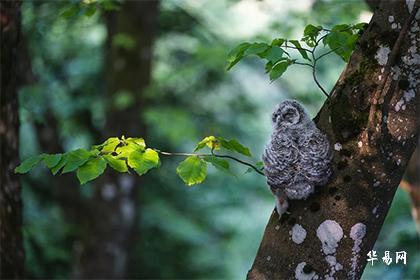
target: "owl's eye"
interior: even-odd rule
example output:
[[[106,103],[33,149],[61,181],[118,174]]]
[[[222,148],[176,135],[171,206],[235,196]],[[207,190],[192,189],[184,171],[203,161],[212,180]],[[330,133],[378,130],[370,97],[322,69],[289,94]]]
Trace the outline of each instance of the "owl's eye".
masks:
[[[296,111],[296,110],[290,108],[290,109],[285,110],[282,114],[282,119],[288,122],[293,123],[297,122],[299,117],[297,112]]]
[[[293,116],[294,115],[292,111],[290,110],[288,110],[284,115],[283,113],[283,118],[286,119],[291,119]]]

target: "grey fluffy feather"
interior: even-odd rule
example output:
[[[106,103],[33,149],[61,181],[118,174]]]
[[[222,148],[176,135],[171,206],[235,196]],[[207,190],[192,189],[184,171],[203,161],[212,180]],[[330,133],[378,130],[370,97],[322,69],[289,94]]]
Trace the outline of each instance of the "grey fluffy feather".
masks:
[[[297,101],[291,100],[286,100],[279,104],[272,115],[273,129],[269,142],[267,144],[263,154],[264,172],[267,178],[267,182],[271,190],[276,197],[276,208],[280,216],[288,209],[288,199],[305,199],[314,192],[315,185],[322,185],[327,183],[332,173],[330,165],[331,161],[331,156],[330,145],[327,136],[320,131],[309,117],[302,106]]]

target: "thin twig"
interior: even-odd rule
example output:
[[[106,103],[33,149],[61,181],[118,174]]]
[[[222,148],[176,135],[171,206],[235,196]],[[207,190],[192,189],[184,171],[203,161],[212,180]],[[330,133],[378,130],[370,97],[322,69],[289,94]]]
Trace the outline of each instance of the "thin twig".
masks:
[[[300,47],[302,48],[298,48],[293,46],[288,46],[286,43],[284,47],[287,48],[289,48],[299,50],[301,49],[306,51],[312,53],[312,50],[306,48]]]
[[[317,40],[313,49],[313,53],[314,53],[317,46],[319,45],[320,41],[324,39],[328,34],[325,34],[322,36]]]
[[[212,153],[210,154],[205,154],[185,153],[178,153],[166,152],[155,149],[153,149],[157,152],[163,155],[172,156],[194,156],[201,157],[210,156],[214,156],[220,158],[228,158],[233,160],[237,162],[252,168],[255,171],[261,175],[265,176],[264,173],[255,166],[252,164],[241,160],[232,156],[227,155],[223,155],[215,154],[212,150]]]
[[[318,80],[316,74],[316,62],[317,62],[313,53],[312,55],[314,62],[312,70],[312,75],[314,80],[317,85],[321,90],[326,97],[329,98],[329,94],[326,91],[321,85]],[[314,51],[315,49],[317,45],[314,47]]]
[[[312,68],[313,68],[313,65],[308,63],[296,62],[294,62],[294,64],[308,66]]]
[[[321,85],[317,78],[316,73],[316,67],[317,59],[319,59],[319,57],[317,58],[315,58],[315,50],[321,41],[321,40],[325,38],[328,34],[326,34],[322,36],[316,41],[311,54],[313,59],[313,63],[312,74],[314,80],[317,85],[321,90],[326,97],[329,98],[329,94],[326,91]]]
[[[331,50],[317,57],[316,60],[318,60],[327,55],[328,55],[333,52],[340,48],[341,47],[337,47],[337,48]]]
[[[215,157],[224,158],[228,158],[250,167],[255,171],[261,175],[265,176],[265,174],[255,166],[251,164],[236,158],[232,156],[227,155],[223,155],[213,154]]]

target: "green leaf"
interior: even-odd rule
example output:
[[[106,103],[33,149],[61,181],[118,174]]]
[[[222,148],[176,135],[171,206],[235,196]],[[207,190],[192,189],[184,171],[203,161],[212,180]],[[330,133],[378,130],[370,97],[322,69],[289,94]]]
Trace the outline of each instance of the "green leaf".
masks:
[[[287,69],[293,62],[289,60],[285,61],[281,61],[275,65],[274,65],[269,74],[271,82],[279,78]]]
[[[113,137],[108,139],[104,142],[101,152],[102,151],[104,153],[110,153],[114,152],[116,147],[120,144],[120,141],[118,137]]]
[[[246,147],[239,143],[236,139],[233,139],[229,141],[229,143],[233,149],[234,150],[239,153],[243,154],[243,155],[251,157],[251,154],[249,148]]]
[[[106,10],[104,11],[121,10],[121,5],[122,5],[121,1],[109,0],[101,0],[103,1],[98,1],[98,3],[102,9]]]
[[[368,24],[363,22],[361,23],[355,24],[353,27],[353,28],[358,30],[362,30],[367,29],[365,28],[369,25]]]
[[[44,164],[50,169],[57,165],[60,161],[62,157],[62,154],[46,154],[43,159]]]
[[[101,175],[104,171],[106,167],[107,164],[105,160],[101,157],[97,158],[93,158],[84,163],[84,164],[77,169],[77,177],[79,180],[81,184],[86,184],[85,183],[94,179]]]
[[[226,160],[219,158],[218,158],[215,156],[205,156],[203,159],[207,162],[211,163],[215,168],[221,171],[226,172],[231,175],[236,176],[231,172],[229,162]]]
[[[220,142],[222,146],[223,147],[229,150],[234,151],[235,151],[246,156],[251,156],[250,150],[246,147],[241,144],[235,139],[230,140],[228,141],[224,139],[221,137],[219,137]]]
[[[189,156],[183,161],[179,164],[176,170],[181,179],[189,186],[203,182],[205,180],[207,173],[207,165],[205,161],[196,156]]]
[[[271,43],[272,46],[278,46],[278,47],[282,46],[282,45],[286,40],[282,38],[275,38],[277,39],[273,39]]]
[[[352,29],[350,25],[348,24],[338,24],[340,25],[335,25],[331,30],[331,31],[336,32],[346,32],[351,33],[351,29]]]
[[[270,46],[268,49],[266,55],[265,53],[265,57],[268,61],[273,63],[274,64],[282,59],[286,59],[287,58],[283,58],[284,51],[282,48],[275,46]]]
[[[257,168],[258,169],[262,171],[264,166],[264,163],[260,161],[261,162],[257,162],[255,165]],[[253,168],[249,167],[245,172],[244,174],[250,173],[252,172],[256,172]]]
[[[319,34],[322,29],[322,26],[315,26],[311,24],[310,24],[306,26],[304,30],[304,35],[302,39],[308,46],[313,47],[315,46],[316,40]]]
[[[118,153],[118,158],[129,158],[131,154],[131,153],[135,152],[136,153],[141,153],[145,151],[145,144],[143,139],[139,138],[129,138],[124,140],[125,144],[127,145],[117,147],[116,150],[117,155]]]
[[[251,55],[255,54],[256,55],[260,55],[264,53],[268,48],[269,46],[265,43],[252,43],[246,50],[244,54],[245,56],[247,55]]]
[[[135,152],[130,154],[128,158],[128,165],[135,170],[138,174],[138,175],[142,175],[144,174],[149,170],[153,168],[158,167],[160,163],[159,156],[157,152],[153,150],[148,148],[143,152]]]
[[[20,165],[15,168],[14,172],[17,173],[22,174],[26,173],[34,167],[43,159],[45,155],[43,154],[38,155],[32,156],[23,161]]]
[[[244,57],[244,53],[251,44],[247,42],[243,43],[242,43],[237,46],[232,50],[229,53],[227,59],[228,64],[227,65],[227,70],[229,70],[235,65]]]
[[[323,43],[327,45],[338,55],[346,62],[347,62],[356,46],[356,43],[359,37],[359,34],[352,34],[352,32],[342,26],[336,30],[340,30],[342,29],[346,31],[332,31],[323,39]]]
[[[197,144],[196,149],[195,147],[194,152],[203,148],[206,146],[207,146],[211,149],[218,150],[220,149],[220,144],[218,139],[214,136],[207,136]]]
[[[67,158],[67,154],[63,154],[58,164],[51,168],[51,171],[53,175],[55,175],[63,168],[67,161],[66,158]]]
[[[73,17],[79,13],[81,9],[78,5],[73,5],[69,8],[67,8],[60,13],[60,16],[65,18],[69,18]]]
[[[299,42],[300,41],[294,40],[293,40],[288,41],[296,47],[303,58],[309,61],[311,61],[307,54],[306,50],[304,50]]]
[[[90,5],[85,9],[84,14],[85,16],[90,17],[95,14],[97,8],[93,5]]]
[[[265,65],[265,73],[269,73],[271,70],[274,64],[272,62],[268,61]]]
[[[122,160],[115,157],[111,155],[104,155],[103,157],[112,168],[119,172],[121,172],[123,173],[128,171],[128,168],[125,160]]]
[[[128,143],[131,143],[139,146],[143,148],[147,147],[146,146],[145,142],[143,138],[131,138],[131,137],[124,140]]]
[[[66,173],[71,172],[75,170],[89,160],[90,156],[92,155],[92,153],[86,150],[82,149],[77,149],[66,154],[66,160],[65,165],[62,172],[63,174]]]
[[[257,162],[255,165],[258,169],[262,170],[264,167],[264,163],[261,161]]]

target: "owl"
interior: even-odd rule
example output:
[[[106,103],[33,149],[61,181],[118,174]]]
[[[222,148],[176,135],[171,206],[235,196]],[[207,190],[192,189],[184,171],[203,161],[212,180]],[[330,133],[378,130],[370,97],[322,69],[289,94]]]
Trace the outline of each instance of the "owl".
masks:
[[[305,199],[314,192],[315,185],[323,185],[327,183],[332,173],[330,164],[332,156],[329,142],[327,136],[319,130],[300,104],[296,101],[292,100],[286,100],[279,104],[272,115],[273,131],[263,153],[264,171],[269,186],[276,199],[276,209],[280,217],[288,209],[288,199]]]

